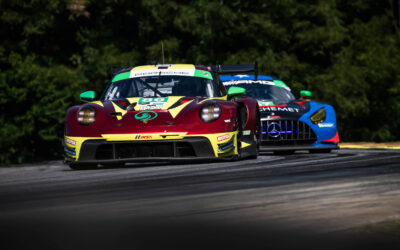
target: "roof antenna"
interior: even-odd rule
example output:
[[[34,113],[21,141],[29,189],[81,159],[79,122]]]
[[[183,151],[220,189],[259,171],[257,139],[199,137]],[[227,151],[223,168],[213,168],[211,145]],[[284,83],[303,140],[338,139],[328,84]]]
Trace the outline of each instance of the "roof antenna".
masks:
[[[161,44],[162,46],[162,63],[165,64],[164,57],[164,47],[163,40]]]

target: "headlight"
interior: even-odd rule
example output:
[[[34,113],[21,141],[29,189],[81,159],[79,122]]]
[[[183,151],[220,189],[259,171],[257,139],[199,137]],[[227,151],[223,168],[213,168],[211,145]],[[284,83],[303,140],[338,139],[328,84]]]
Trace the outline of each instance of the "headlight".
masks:
[[[205,122],[212,122],[218,119],[220,116],[222,112],[222,110],[219,104],[215,103],[210,103],[212,104],[207,104],[201,108],[200,113],[200,119]]]
[[[326,118],[326,112],[324,108],[321,108],[312,115],[311,116],[310,118],[313,124],[318,124],[324,122]]]
[[[77,118],[78,123],[79,123],[83,125],[89,125],[93,123],[96,119],[96,112],[94,108],[90,106],[84,106],[78,111]]]

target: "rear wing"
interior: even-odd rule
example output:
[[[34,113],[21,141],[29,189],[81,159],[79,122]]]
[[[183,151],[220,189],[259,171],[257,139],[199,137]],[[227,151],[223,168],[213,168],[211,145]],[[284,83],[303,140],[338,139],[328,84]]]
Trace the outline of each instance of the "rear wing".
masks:
[[[254,64],[247,64],[227,65],[216,65],[212,66],[213,71],[217,73],[215,74],[222,75],[230,75],[243,73],[247,73],[254,72],[255,80],[257,80],[258,74],[258,69],[256,61]]]

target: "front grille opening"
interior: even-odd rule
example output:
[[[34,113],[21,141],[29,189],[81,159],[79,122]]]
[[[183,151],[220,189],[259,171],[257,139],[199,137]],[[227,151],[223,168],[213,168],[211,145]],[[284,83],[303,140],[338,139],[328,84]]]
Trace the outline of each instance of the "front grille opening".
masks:
[[[196,156],[193,148],[191,144],[186,142],[178,142],[176,143],[177,155],[179,157],[185,157]]]
[[[100,160],[111,159],[113,158],[113,145],[109,144],[103,144],[98,147],[96,151],[95,158]]]
[[[170,143],[166,143],[164,144],[160,144],[154,145],[153,149],[153,153],[152,156],[155,157],[172,157],[174,156],[173,145]]]
[[[262,121],[262,128],[261,145],[264,146],[294,145],[307,145],[314,143],[317,139],[316,135],[310,127],[305,123],[300,121],[294,120],[272,120],[268,121]]]
[[[123,144],[114,144],[115,156],[116,159],[130,158],[135,157],[135,156],[137,153],[137,148],[133,145],[129,143],[125,143]],[[143,152],[145,153],[146,152],[146,148],[143,148]]]
[[[115,159],[137,158],[164,157],[195,157],[196,155],[192,145],[187,142],[164,142],[142,143],[132,143],[109,143],[101,145],[97,148],[95,156],[98,160]]]

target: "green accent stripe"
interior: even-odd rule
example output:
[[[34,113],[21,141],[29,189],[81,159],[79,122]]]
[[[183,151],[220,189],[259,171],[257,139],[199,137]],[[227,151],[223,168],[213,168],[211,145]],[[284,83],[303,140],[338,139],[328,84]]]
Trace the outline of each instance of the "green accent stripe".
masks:
[[[118,74],[113,78],[112,82],[114,82],[127,79],[130,77],[130,72],[126,72]]]
[[[207,79],[211,79],[211,80],[213,79],[212,76],[211,72],[207,71],[197,70],[195,70],[194,76],[197,77],[205,78]]]
[[[197,70],[195,70],[194,76],[208,79],[213,79],[211,72],[207,71]],[[112,82],[114,82],[127,79],[130,77],[130,73],[132,72],[125,72],[117,75],[113,78]]]
[[[283,81],[277,80],[273,80],[273,81],[275,85],[275,86],[279,87],[288,88],[288,87]]]

